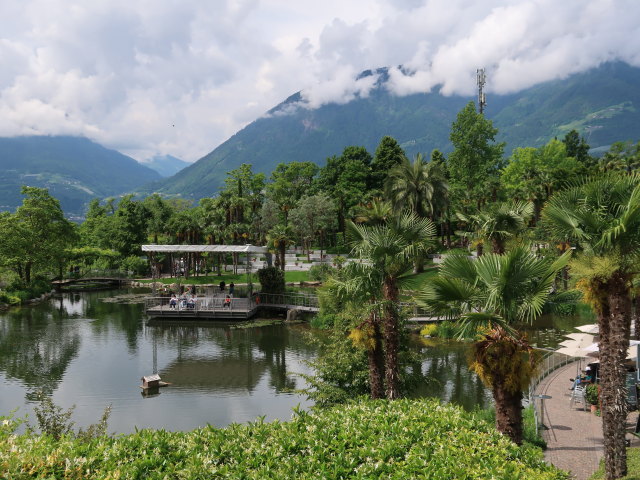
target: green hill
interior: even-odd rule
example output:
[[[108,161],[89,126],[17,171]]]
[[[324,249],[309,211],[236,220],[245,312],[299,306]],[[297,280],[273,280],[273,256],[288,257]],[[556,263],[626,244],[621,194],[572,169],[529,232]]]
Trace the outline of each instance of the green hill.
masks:
[[[210,153],[169,179],[151,185],[146,190],[194,198],[212,195],[222,184],[226,173],[244,163],[251,163],[256,171],[270,173],[279,162],[310,161],[323,165],[327,157],[340,154],[346,145],[362,145],[373,153],[382,136],[391,135],[398,140],[409,155],[419,152],[430,153],[435,147],[447,153],[451,148],[448,137],[451,124],[459,110],[473,98],[441,95],[437,92],[399,97],[390,95],[384,86],[386,72],[382,68],[378,87],[366,98],[360,98],[343,105],[331,104],[312,110],[299,107],[300,94],[294,95],[237,133]],[[543,83],[513,95],[488,95],[487,115],[500,130],[500,140],[507,141],[507,152],[519,146],[539,146],[575,127],[585,136],[592,147],[602,147],[619,140],[640,140],[640,69],[621,63],[609,63],[566,79]]]
[[[0,210],[13,210],[23,202],[19,187],[26,185],[48,188],[51,194],[60,200],[63,210],[70,215],[82,215],[88,201],[92,198],[114,196],[134,190],[141,185],[160,179],[160,175],[153,170],[140,164],[132,158],[115,151],[103,147],[85,138],[60,136],[30,136],[28,137],[0,138]]]

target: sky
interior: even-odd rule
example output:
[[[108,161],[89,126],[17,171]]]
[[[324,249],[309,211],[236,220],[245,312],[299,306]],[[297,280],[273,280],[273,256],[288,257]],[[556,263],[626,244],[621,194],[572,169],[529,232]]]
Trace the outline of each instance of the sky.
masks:
[[[342,103],[368,94],[376,77],[356,78],[362,70],[391,67],[388,91],[400,96],[439,88],[446,95],[475,93],[476,68],[485,67],[487,74],[486,94],[514,92],[543,81],[561,78],[616,59],[640,67],[640,0],[133,0],[1,0],[0,5],[0,136],[37,135],[81,135],[143,161],[155,155],[172,155],[193,163],[295,92],[302,91],[302,108],[314,108],[331,102]]]

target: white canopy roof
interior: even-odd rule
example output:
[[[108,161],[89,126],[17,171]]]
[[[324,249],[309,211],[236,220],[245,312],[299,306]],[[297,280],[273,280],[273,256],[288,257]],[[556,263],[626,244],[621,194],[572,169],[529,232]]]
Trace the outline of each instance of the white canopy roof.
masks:
[[[267,253],[267,247],[256,246],[248,244],[246,245],[157,245],[154,244],[150,245],[142,245],[142,252],[197,252],[234,253]]]

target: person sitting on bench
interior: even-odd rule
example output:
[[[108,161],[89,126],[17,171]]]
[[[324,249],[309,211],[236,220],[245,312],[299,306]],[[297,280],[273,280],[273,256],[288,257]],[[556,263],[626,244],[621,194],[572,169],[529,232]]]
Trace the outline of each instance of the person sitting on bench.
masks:
[[[226,296],[223,303],[223,308],[230,308],[231,304],[231,299],[229,295],[226,295]]]

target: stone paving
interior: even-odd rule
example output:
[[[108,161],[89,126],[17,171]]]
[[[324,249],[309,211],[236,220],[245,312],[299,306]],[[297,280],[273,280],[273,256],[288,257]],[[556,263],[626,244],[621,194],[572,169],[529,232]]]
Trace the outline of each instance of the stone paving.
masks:
[[[601,418],[588,410],[584,411],[582,404],[577,403],[570,407],[570,378],[575,378],[576,364],[574,363],[556,370],[543,380],[537,390],[538,394],[548,395],[553,398],[544,401],[543,425],[547,428],[542,432],[547,444],[545,455],[546,460],[560,469],[570,471],[576,480],[586,480],[597,470],[599,462],[603,455],[603,446],[602,423]],[[640,446],[640,439],[632,435],[626,435],[631,441],[631,446]],[[632,422],[634,427],[637,413],[629,415],[629,430]]]

